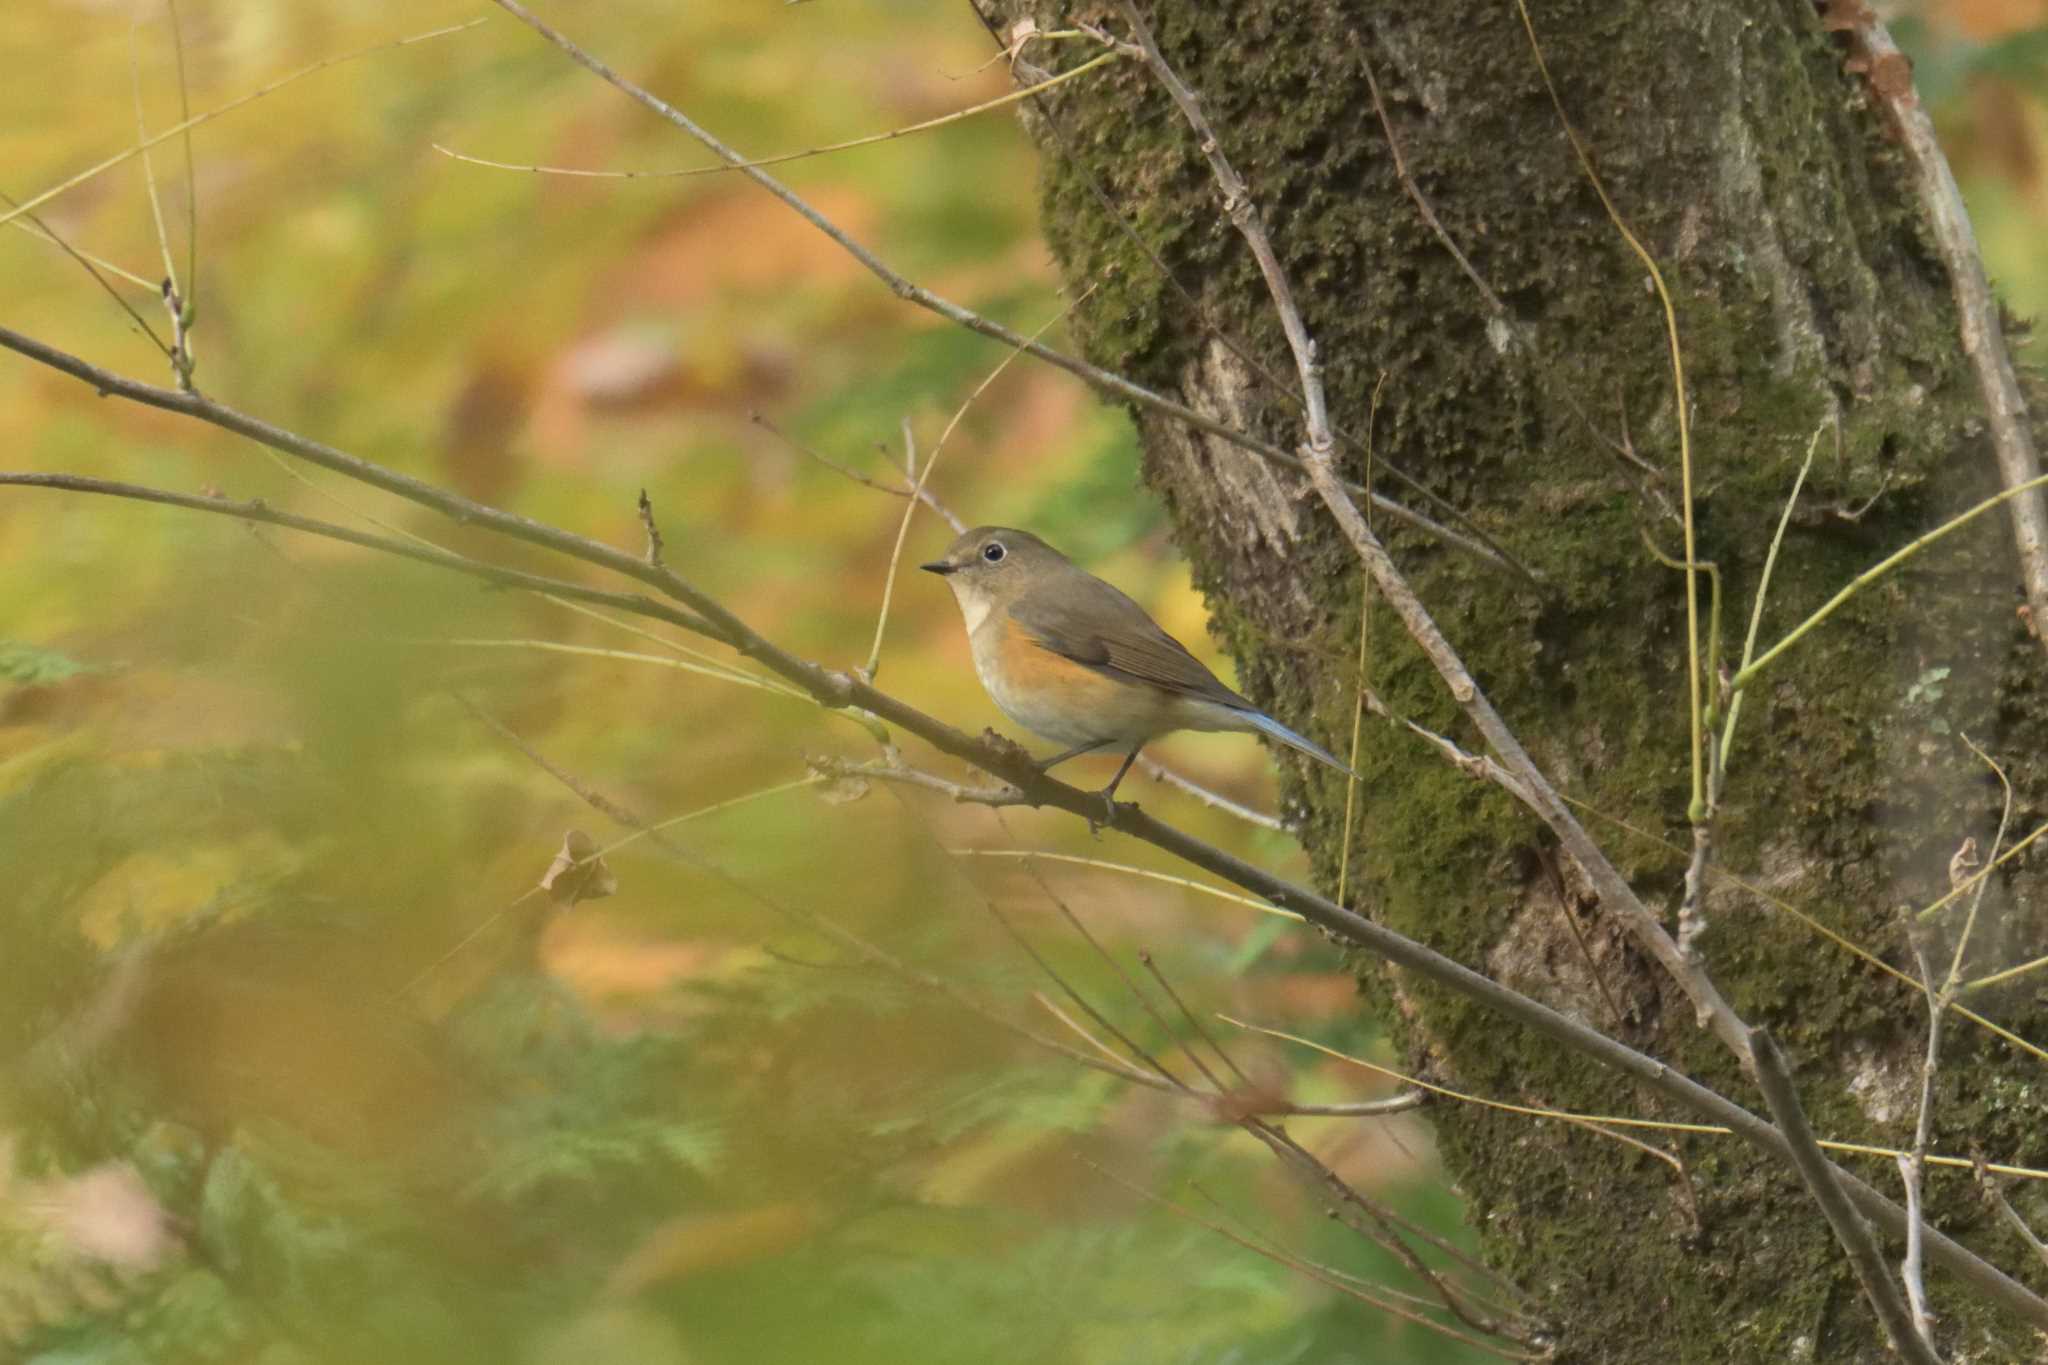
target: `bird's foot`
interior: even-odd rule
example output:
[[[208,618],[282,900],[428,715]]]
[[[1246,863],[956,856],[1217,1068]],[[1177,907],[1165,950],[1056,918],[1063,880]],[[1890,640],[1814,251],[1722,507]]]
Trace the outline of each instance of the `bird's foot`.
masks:
[[[1118,804],[1113,797],[1117,785],[1113,783],[1095,794],[1103,803],[1103,816],[1099,819],[1092,815],[1086,816],[1092,836],[1099,840],[1103,828],[1114,825],[1117,816]],[[1133,809],[1137,808],[1135,803],[1125,803]]]

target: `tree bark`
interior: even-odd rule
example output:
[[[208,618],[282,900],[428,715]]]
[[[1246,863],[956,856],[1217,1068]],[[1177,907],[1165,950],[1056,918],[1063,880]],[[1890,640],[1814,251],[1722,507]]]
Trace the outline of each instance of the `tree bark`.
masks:
[[[1684,578],[1651,558],[1642,536],[1682,557],[1676,404],[1662,309],[1568,142],[1514,4],[1236,0],[1228,5],[1144,5],[1164,57],[1193,88],[1262,215],[1318,345],[1345,474],[1440,517],[1386,472],[1396,465],[1458,509],[1541,578],[1538,589],[1393,522],[1379,529],[1479,681],[1649,905],[1676,907],[1691,846]],[[1759,644],[1770,644],[1871,563],[1999,488],[1979,390],[1959,345],[1953,296],[1879,105],[1807,0],[1704,0],[1684,6],[1545,0],[1531,14],[1564,108],[1621,213],[1669,281],[1690,393],[1699,555],[1722,573],[1724,660],[1735,663],[1766,554],[1811,436],[1826,425],[1769,587]],[[1906,912],[1949,891],[1949,861],[1967,837],[1991,849],[2002,789],[1961,735],[2003,763],[2015,786],[2015,837],[2048,815],[2048,682],[2019,601],[2010,523],[1984,516],[1856,599],[1764,675],[1745,701],[1715,863],[1911,974]],[[1888,1349],[1826,1225],[1793,1175],[1722,1139],[1652,1137],[1685,1159],[1687,1174],[1580,1128],[1448,1105],[1434,1111],[1443,1154],[1490,1258],[1542,1297],[1570,1361],[1878,1360]],[[1375,916],[1760,1108],[1736,1064],[1526,811],[1394,726],[1369,722],[1360,755],[1362,816],[1346,853],[1343,779],[1281,755],[1321,882]],[[1302,439],[1294,368],[1268,295],[1186,124],[1142,64],[1130,60],[1036,98],[1024,116],[1044,151],[1044,225],[1070,284],[1095,286],[1073,315],[1087,357],[1282,446]],[[1350,736],[1364,605],[1359,565],[1300,476],[1165,418],[1137,412],[1147,486],[1164,499],[1248,695],[1341,753]],[[1785,1047],[1822,1136],[1911,1145],[1928,1011],[1915,990],[1833,946],[1757,892],[1715,878],[1697,948],[1724,995]],[[1360,960],[1365,991],[1426,1075],[1487,1096],[1586,1112],[1682,1117],[1455,997]],[[2048,1165],[2037,1058],[1951,1018],[1937,1088],[1935,1149]],[[2048,951],[2048,860],[2023,854],[1990,882],[1968,958],[1984,972]],[[1483,748],[1426,662],[1382,606],[1364,630],[1370,684],[1395,714]],[[1939,1281],[1931,1285],[1944,1349],[2014,1360],[2036,1348],[2021,1328]],[[1929,1217],[2022,1275],[2042,1276],[1980,1207],[1966,1175],[1930,1176]],[[1122,8],[975,0],[998,35],[1091,22],[1128,37]],[[2048,996],[2027,980],[1968,1001],[2020,1035],[2048,1040]],[[1413,183],[1486,286],[1467,277],[1405,189],[1368,85],[1368,62]],[[1017,59],[1020,82],[1094,56],[1086,42],[1031,42]],[[1945,968],[1961,914],[1947,913],[1929,957]],[[1867,1179],[1897,1189],[1890,1164],[1863,1163]]]

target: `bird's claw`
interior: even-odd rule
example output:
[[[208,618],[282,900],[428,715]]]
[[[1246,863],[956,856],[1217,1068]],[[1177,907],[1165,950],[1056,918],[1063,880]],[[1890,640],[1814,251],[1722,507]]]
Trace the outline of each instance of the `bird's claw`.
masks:
[[[1103,801],[1104,814],[1100,820],[1091,814],[1086,817],[1092,836],[1099,839],[1102,829],[1115,823],[1119,804],[1114,799],[1114,785],[1095,794]]]

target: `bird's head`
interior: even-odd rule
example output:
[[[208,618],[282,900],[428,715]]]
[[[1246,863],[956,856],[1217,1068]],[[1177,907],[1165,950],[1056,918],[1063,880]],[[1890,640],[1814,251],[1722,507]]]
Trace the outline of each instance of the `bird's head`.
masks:
[[[950,545],[942,558],[922,565],[922,569],[944,576],[967,616],[970,631],[992,610],[1008,606],[1024,593],[1044,583],[1048,577],[1075,571],[1069,560],[1033,534],[1010,528],[986,526],[966,531]]]

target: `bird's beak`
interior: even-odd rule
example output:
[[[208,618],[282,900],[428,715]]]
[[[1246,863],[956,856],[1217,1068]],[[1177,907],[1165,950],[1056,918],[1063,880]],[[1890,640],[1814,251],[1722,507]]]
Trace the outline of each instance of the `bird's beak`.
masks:
[[[957,571],[959,566],[951,562],[942,560],[923,564],[919,566],[925,571],[940,575],[949,575]]]

